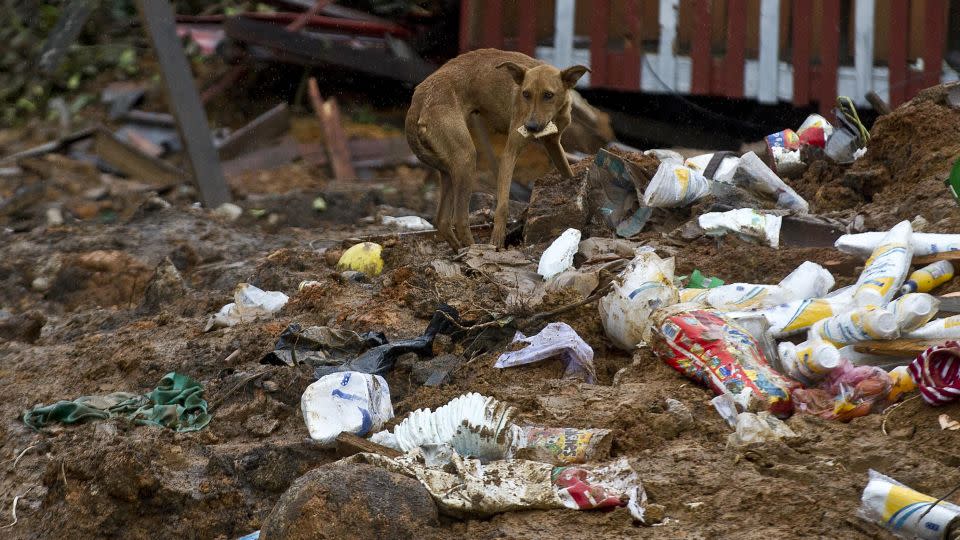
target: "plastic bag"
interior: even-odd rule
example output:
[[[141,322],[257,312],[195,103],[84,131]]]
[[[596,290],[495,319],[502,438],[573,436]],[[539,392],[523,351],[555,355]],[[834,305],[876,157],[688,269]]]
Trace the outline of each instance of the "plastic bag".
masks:
[[[719,164],[712,176],[708,177],[707,172],[708,167],[716,155],[711,153],[696,156],[686,159],[684,163],[685,166],[698,172],[710,180],[725,183],[732,184],[734,175],[739,165],[739,158],[734,155],[725,155],[721,160],[718,156]]]
[[[940,300],[933,296],[923,293],[910,293],[904,295],[888,304],[887,310],[893,313],[898,327],[901,332],[908,332],[916,329],[926,324],[938,313]]]
[[[687,206],[692,204],[709,193],[710,189],[710,182],[698,172],[685,166],[679,162],[670,160],[662,162],[653,178],[648,185],[644,194],[644,204],[649,207],[660,208],[670,208]]]
[[[909,237],[914,256],[926,256],[941,253],[960,250],[960,234],[921,233],[915,232]],[[864,233],[842,235],[835,242],[835,247],[842,252],[867,258],[881,242],[887,233],[883,232],[866,232]]]
[[[206,324],[205,331],[209,331],[213,329],[233,326],[242,322],[248,322],[269,316],[278,311],[286,304],[289,298],[285,293],[274,291],[264,291],[252,285],[245,283],[239,283],[234,292],[234,302],[223,306],[219,312],[211,317]]]
[[[915,382],[925,402],[934,406],[944,405],[960,399],[960,344],[956,341],[948,341],[944,344],[932,347],[920,354],[908,367],[908,371]]]
[[[505,368],[533,363],[555,357],[560,355],[565,365],[564,378],[579,378],[592,385],[595,380],[595,370],[593,362],[594,353],[591,347],[578,335],[574,329],[565,323],[549,323],[540,333],[528,338],[518,331],[514,339],[514,343],[524,342],[528,345],[521,349],[501,354],[494,365],[495,368]]]
[[[937,502],[936,498],[918,492],[870,468],[869,481],[863,492],[858,516],[868,521],[881,525],[898,537],[903,539],[940,540],[956,538],[960,525],[960,507],[947,501]]]
[[[727,446],[731,447],[747,445],[752,443],[776,441],[785,438],[797,437],[796,433],[780,419],[766,411],[755,413],[745,412],[738,414],[735,429],[736,431],[728,436]]]
[[[698,223],[708,236],[721,236],[728,233],[735,233],[745,239],[759,242],[775,248],[779,247],[779,237],[782,217],[771,214],[762,214],[752,209],[743,208],[722,212],[712,212],[701,215],[698,219]]]
[[[809,204],[778,176],[753,152],[747,152],[740,157],[740,165],[734,177],[734,184],[756,193],[763,194],[777,199],[777,206],[806,214],[809,210]]]
[[[797,411],[815,415],[823,418],[846,421],[880,410],[887,404],[887,398],[893,386],[893,381],[889,374],[881,368],[870,366],[854,366],[845,360],[841,360],[840,365],[828,374],[822,383],[815,388],[798,388],[793,390],[792,397]]]
[[[767,410],[779,416],[788,416],[792,411],[790,391],[797,383],[784,377],[771,368],[753,337],[738,325],[718,312],[684,304],[660,310],[654,316],[658,339],[654,350],[660,359],[689,378],[708,386],[717,394],[728,393],[733,395],[742,410]]]
[[[537,273],[543,276],[544,280],[548,280],[554,276],[572,267],[574,256],[578,252],[581,233],[578,229],[570,228],[565,231],[543,252],[538,265]]]
[[[418,216],[404,216],[398,217],[386,216],[382,216],[381,221],[383,225],[394,227],[398,229],[410,231],[422,231],[433,230],[434,228],[432,224],[426,220]]]
[[[347,432],[362,436],[366,435],[372,431],[381,429],[386,422],[393,417],[393,412],[388,383],[381,376],[352,372],[345,372],[326,376],[308,386],[301,398],[302,413],[311,438],[326,446],[331,445],[340,433]]]
[[[891,229],[875,249],[868,260],[855,286],[854,299],[855,304],[861,307],[874,305],[885,306],[899,290],[907,276],[913,255],[913,250],[910,244],[912,229],[910,221],[903,221]]]
[[[617,347],[628,351],[634,349],[639,343],[650,341],[651,314],[661,307],[676,303],[679,299],[677,290],[673,283],[674,273],[674,258],[661,259],[651,250],[638,250],[637,254],[627,267],[611,284],[613,290],[599,301],[599,310],[605,333]]]

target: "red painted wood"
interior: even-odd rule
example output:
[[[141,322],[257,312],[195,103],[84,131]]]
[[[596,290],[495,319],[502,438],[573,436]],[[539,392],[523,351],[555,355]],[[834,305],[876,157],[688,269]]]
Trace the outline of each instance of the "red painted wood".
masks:
[[[591,60],[590,86],[595,88],[605,86],[607,82],[607,53],[610,18],[610,0],[594,0],[591,4],[591,31],[590,48]],[[568,66],[557,66],[563,68]]]
[[[891,13],[888,30],[889,64],[889,105],[894,108],[906,101],[908,80],[907,75],[908,51],[908,36],[910,7],[909,0],[891,0]]]
[[[820,56],[820,79],[818,84],[819,90],[818,95],[820,113],[829,118],[832,116],[831,111],[835,107],[837,94],[837,73],[839,58],[840,20],[840,2],[833,0],[823,0],[823,26]]]
[[[710,93],[711,72],[712,68],[711,37],[711,29],[712,25],[711,12],[712,0],[701,0],[695,3],[695,15],[693,40],[691,53],[692,67],[691,94],[706,94]]]
[[[927,0],[924,12],[924,67],[918,90],[939,84],[941,78],[943,58],[946,41],[946,29],[947,23],[946,0]]]
[[[740,98],[744,95],[743,85],[744,73],[746,26],[746,0],[729,0],[727,4],[727,47],[725,59],[726,82],[725,80],[724,94],[728,97]]]
[[[607,51],[606,58],[606,65],[608,66],[606,86],[610,88],[621,89],[629,89],[628,84],[628,80],[624,70],[619,67],[624,65],[625,57],[625,52],[617,51]]]
[[[471,17],[473,9],[473,0],[461,0],[460,7],[459,38],[459,47],[460,53],[466,52],[472,48],[471,31]]]
[[[483,9],[482,18],[483,22],[482,39],[483,46],[500,49],[503,48],[504,41],[503,28],[503,13],[504,9],[503,0],[485,0],[482,4]]]
[[[532,57],[535,53],[536,39],[536,22],[535,17],[536,13],[535,0],[519,0],[518,11],[518,25],[517,29],[518,35],[517,42],[519,51]]]
[[[810,77],[811,71],[810,60],[812,44],[812,26],[811,15],[813,11],[813,0],[793,0],[792,23],[792,34],[791,38],[792,48],[793,83],[793,105],[800,107],[807,105],[811,98],[811,90]]]
[[[623,84],[621,89],[628,90],[639,90],[640,86],[642,54],[642,28],[639,16],[638,0],[625,0],[625,15],[628,37],[625,41],[625,48],[623,60],[621,67]]]

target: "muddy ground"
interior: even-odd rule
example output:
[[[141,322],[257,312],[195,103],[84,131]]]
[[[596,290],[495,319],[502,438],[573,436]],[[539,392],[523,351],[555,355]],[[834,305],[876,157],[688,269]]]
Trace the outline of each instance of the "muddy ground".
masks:
[[[383,331],[390,339],[420,335],[437,304],[447,302],[472,321],[504,312],[502,292],[480,273],[441,278],[430,264],[456,255],[428,236],[386,237],[384,274],[364,282],[344,281],[334,267],[341,249],[359,237],[390,232],[363,219],[378,214],[431,214],[433,192],[417,169],[392,170],[371,181],[342,185],[326,180],[324,172],[297,165],[230,179],[244,216],[234,222],[194,206],[190,188],[155,194],[133,180],[113,179],[108,183],[53,156],[23,174],[49,165],[51,180],[34,204],[5,217],[0,264],[0,305],[10,314],[38,313],[47,321],[32,344],[27,332],[0,345],[0,525],[12,523],[15,496],[17,523],[1,530],[4,538],[234,538],[258,529],[274,504],[295,479],[339,456],[310,442],[300,411],[300,395],[312,381],[311,368],[266,366],[259,363],[288,324],[337,326],[360,332]],[[397,419],[419,407],[436,407],[465,392],[481,392],[517,406],[521,421],[554,426],[614,429],[613,456],[627,456],[640,475],[652,503],[665,506],[667,519],[653,527],[636,526],[624,508],[609,512],[537,511],[501,514],[489,519],[461,521],[442,518],[438,527],[422,531],[424,538],[654,537],[661,538],[877,538],[887,533],[855,516],[870,467],[935,497],[960,484],[960,431],[941,431],[936,417],[943,412],[960,419],[960,403],[935,410],[914,399],[882,415],[871,415],[845,424],[797,414],[788,421],[799,439],[727,450],[728,428],[709,403],[712,393],[674,372],[645,349],[631,355],[613,348],[605,338],[595,303],[523,329],[531,334],[553,319],[569,323],[595,349],[598,379],[594,385],[564,381],[559,361],[502,371],[491,368],[500,349],[476,353],[440,388],[419,387],[406,363],[387,375]],[[795,185],[817,211],[849,219],[860,213],[872,229],[923,216],[923,231],[960,233],[960,209],[942,185],[950,156],[957,156],[960,112],[948,109],[932,90],[877,122],[867,157],[848,168],[816,163]],[[19,419],[26,408],[79,396],[117,391],[148,392],[169,370],[188,374],[202,383],[214,418],[202,431],[186,433],[110,420],[32,431]],[[642,241],[676,258],[678,276],[696,269],[729,281],[775,283],[806,259],[837,268],[838,285],[855,281],[859,263],[829,248],[764,248],[733,238],[684,241],[672,230],[645,232]],[[292,299],[275,318],[203,333],[205,319],[228,301],[240,281],[287,293]],[[155,271],[168,258],[183,277],[185,288],[146,294]],[[692,423],[667,412],[666,398],[678,399],[694,413]],[[46,208],[62,207],[66,223],[47,225]],[[437,353],[464,354],[472,343],[453,342]],[[27,179],[4,177],[5,197]],[[521,247],[534,262],[545,246]],[[317,213],[311,202],[321,194],[328,210]],[[318,280],[322,285],[297,291],[302,280]],[[565,299],[549,297],[543,309],[565,304]]]

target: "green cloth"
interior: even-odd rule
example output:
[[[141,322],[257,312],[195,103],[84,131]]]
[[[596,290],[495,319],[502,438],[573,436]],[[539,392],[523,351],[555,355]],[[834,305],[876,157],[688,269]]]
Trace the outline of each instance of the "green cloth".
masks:
[[[164,376],[153,391],[145,395],[118,392],[100,396],[83,396],[71,401],[60,401],[52,405],[35,407],[24,413],[23,420],[27,425],[37,430],[52,422],[71,424],[91,419],[105,419],[122,415],[140,425],[156,425],[184,432],[200,430],[208,424],[212,417],[207,412],[207,404],[203,397],[203,386],[188,376],[172,372]]]

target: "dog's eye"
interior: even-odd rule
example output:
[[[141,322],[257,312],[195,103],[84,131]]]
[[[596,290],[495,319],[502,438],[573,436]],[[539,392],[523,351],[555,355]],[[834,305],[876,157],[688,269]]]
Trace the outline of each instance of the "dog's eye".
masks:
[[[544,92],[543,95],[543,99],[545,100],[549,100],[553,98],[554,96],[555,95],[551,92]]]
[[[528,91],[523,91],[522,94],[523,97],[528,100],[531,98],[531,93]]]

